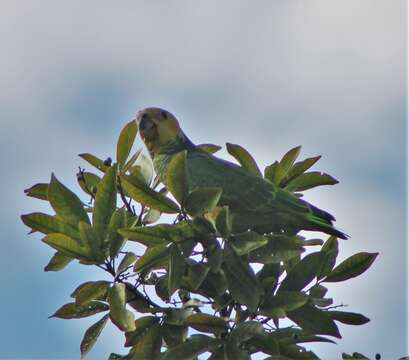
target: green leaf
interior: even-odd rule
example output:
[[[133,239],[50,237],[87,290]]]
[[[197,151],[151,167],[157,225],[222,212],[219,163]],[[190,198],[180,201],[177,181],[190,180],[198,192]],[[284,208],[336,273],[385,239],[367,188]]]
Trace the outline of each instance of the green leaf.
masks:
[[[166,177],[166,185],[168,189],[179,203],[183,204],[188,195],[189,191],[188,177],[186,161],[187,151],[182,151],[175,155],[172,159],[168,167]]]
[[[147,186],[150,186],[153,176],[153,168],[152,163],[149,158],[148,158],[143,154],[142,153],[138,160],[138,164],[134,166],[132,166],[129,170],[130,177],[135,178]],[[153,189],[157,186],[152,186]]]
[[[205,279],[210,269],[206,264],[201,263],[197,263],[192,260],[189,263],[187,271],[187,275],[186,280],[189,285],[193,291],[197,290],[201,285]]]
[[[110,305],[110,317],[113,323],[122,331],[135,331],[135,326],[133,313],[126,309],[126,288],[125,284],[121,283],[115,283],[114,286],[108,289],[108,301]]]
[[[298,146],[291,149],[284,155],[280,161],[280,163],[284,171],[286,175],[288,172],[292,167],[295,161],[299,155],[301,148],[301,146]]]
[[[81,259],[91,259],[90,249],[86,247],[79,245],[78,242],[67,236],[63,234],[57,233],[50,233],[41,240],[64,255],[74,258]]]
[[[54,233],[62,233],[75,239],[79,239],[79,235],[78,230],[70,225],[63,222],[55,216],[48,215],[43,213],[36,212],[31,214],[22,215],[21,218],[24,224],[32,229],[33,232],[38,231],[45,234]]]
[[[211,356],[206,359],[208,360],[226,360],[224,352],[224,346],[220,346],[222,347],[215,348],[211,353]]]
[[[96,194],[97,186],[100,181],[100,177],[90,172],[81,171],[77,173],[77,181],[83,191],[87,194],[91,196],[93,196]]]
[[[320,284],[317,284],[310,288],[309,293],[311,297],[316,298],[323,298],[326,294],[328,290],[327,288]]]
[[[82,306],[89,302],[93,300],[98,300],[105,299],[108,289],[111,283],[108,281],[93,281],[87,282],[82,284],[75,289],[71,296],[75,298],[75,302],[77,306]]]
[[[291,181],[303,173],[315,164],[321,157],[322,156],[318,156],[314,157],[308,158],[302,161],[295,163],[290,170],[287,175],[282,181],[280,185],[284,187]]]
[[[112,215],[109,223],[105,239],[104,240],[104,248],[107,247],[109,248],[109,254],[111,258],[117,256],[119,252],[122,248],[126,240],[118,233],[118,229],[123,228],[126,224],[126,220],[127,214],[125,208],[121,208],[116,210]]]
[[[336,342],[332,340],[325,337],[315,335],[311,335],[304,331],[299,329],[294,329],[294,327],[290,334],[290,331],[288,337],[282,338],[280,341],[280,345],[295,344],[311,342],[322,342],[336,344]],[[273,336],[277,335],[273,332]]]
[[[342,359],[349,360],[357,359],[364,360],[370,360],[370,359],[362,354],[355,352],[351,355],[344,353],[342,353]],[[405,357],[398,360],[403,360],[408,359]]]
[[[338,256],[338,239],[334,236],[330,236],[321,249],[321,251],[324,255],[324,257],[322,263],[321,268],[317,277],[318,281],[319,280],[328,275],[332,270],[335,264],[337,256]]]
[[[265,264],[256,275],[263,287],[267,294],[268,293],[274,293],[278,284],[278,280],[283,271],[281,265],[278,263],[275,263],[271,264]]]
[[[122,168],[122,172],[124,173],[128,171],[134,164],[138,159],[142,152],[142,149],[138,149],[126,163]]]
[[[175,213],[179,212],[179,206],[170,199],[160,193],[153,190],[146,185],[135,178],[128,176],[122,176],[122,186],[126,192],[131,197],[135,200],[149,207],[165,213]]]
[[[268,240],[266,236],[261,235],[256,232],[252,231],[248,231],[240,234],[236,234],[228,240],[231,246],[235,251],[237,255],[241,256],[246,254],[267,244]]]
[[[273,356],[266,359],[267,360],[271,360],[271,358],[281,360],[321,360],[312,351],[308,351],[304,348],[295,344],[283,346],[280,343],[280,352],[284,357],[282,358]]]
[[[329,335],[339,338],[341,338],[338,328],[335,323],[331,318],[327,311],[323,311],[316,308],[312,306],[307,303],[303,306],[295,310],[288,312],[287,316],[290,320],[294,322],[298,325],[304,330],[312,334],[316,334]]]
[[[134,286],[129,283],[125,283],[126,287],[126,303],[130,306],[136,310],[141,313],[145,313],[150,312],[150,313],[161,312],[162,308],[155,306],[153,302],[151,301]]]
[[[98,301],[92,301],[82,306],[79,306],[74,303],[68,303],[64,305],[55,312],[50,318],[55,317],[63,319],[77,319],[86,317],[105,311],[110,310],[108,305]]]
[[[166,313],[166,323],[173,325],[184,326],[184,322],[193,312],[193,308],[191,307],[187,307],[185,308],[179,308],[168,309]]]
[[[312,298],[311,296],[310,300],[310,304],[314,305],[321,308],[325,308],[333,304],[333,299],[331,298]]]
[[[127,214],[125,208],[121,208],[116,210],[112,215],[107,229],[106,236],[104,239],[103,246],[104,249],[107,248],[109,249],[109,256],[112,258],[118,255],[119,252],[122,248],[126,240],[118,233],[118,229],[122,228],[126,226],[126,222]]]
[[[200,144],[196,146],[196,147],[208,153],[213,154],[220,150],[223,147],[217,146],[219,145],[209,144]]]
[[[104,164],[104,161],[91,154],[87,153],[83,153],[78,155],[79,156],[93,166],[99,170],[103,172],[105,172],[108,167]]]
[[[220,270],[223,260],[223,252],[220,247],[220,245],[216,245],[214,249],[211,249],[208,255],[208,265],[210,266],[210,270],[214,273],[218,273]]]
[[[202,216],[196,216],[193,220],[192,224],[195,230],[199,233],[205,235],[212,234],[216,232],[216,230],[213,223],[204,217]]]
[[[168,280],[168,286],[169,296],[171,296],[176,290],[180,288],[180,286],[185,269],[185,261],[183,256],[178,248],[176,244],[172,244],[169,249],[170,252],[169,257]]]
[[[314,239],[300,240],[300,245],[303,246],[322,246],[324,243],[325,242],[321,239],[318,238]]]
[[[196,313],[198,314],[193,314],[188,317],[184,322],[185,325],[193,328],[201,332],[212,333],[216,334],[227,330],[227,322],[219,317],[206,314],[202,313]]]
[[[147,359],[145,360],[152,359],[158,359],[159,357],[160,350],[162,343],[161,329],[159,323],[155,323],[150,327],[148,328],[146,333],[142,336],[133,348],[133,355],[132,359],[142,359],[140,360]]]
[[[137,260],[137,256],[132,252],[127,252],[118,266],[116,273],[119,274],[120,274],[124,271],[132,264]]]
[[[224,250],[224,262],[223,267],[226,277],[228,285],[228,288],[233,298],[238,302],[245,305],[253,312],[256,310],[259,303],[261,293],[263,292],[262,288],[257,279],[252,268],[235,254],[235,253],[227,243]]]
[[[133,358],[132,354],[124,355],[120,355],[115,353],[111,353],[108,359],[109,360],[134,360],[131,358]]]
[[[262,305],[260,310],[262,314],[272,317],[281,317],[277,314],[280,314],[284,311],[291,311],[296,309],[302,306],[307,303],[308,297],[301,292],[293,291],[281,291],[274,296],[270,296],[265,299]]]
[[[197,216],[213,210],[217,205],[219,201],[222,192],[222,188],[212,187],[202,187],[194,190],[190,193],[186,199],[185,204],[186,211],[192,216]]]
[[[274,163],[264,168],[264,177],[276,185],[278,185],[277,181],[277,179],[280,179],[281,169],[280,165],[278,161],[275,161]]]
[[[38,222],[44,222],[41,224],[45,227],[48,227],[48,232],[46,233],[58,232],[66,235],[70,237],[76,241],[81,244],[81,240],[78,228],[78,226],[74,227],[71,225],[66,223],[58,216],[53,216],[53,220],[45,214],[48,218],[36,219],[40,221]]]
[[[44,271],[59,271],[65,268],[73,259],[72,257],[64,255],[64,254],[57,251],[50,260],[49,262],[44,269]]]
[[[236,144],[226,143],[226,147],[229,154],[233,156],[240,164],[241,166],[251,173],[256,176],[262,177],[262,175],[254,159],[249,153],[247,153],[249,152],[239,145]]]
[[[220,341],[208,336],[204,335],[192,335],[183,343],[167,350],[163,355],[162,360],[191,360],[196,356],[207,351],[210,351],[214,348],[220,344]]]
[[[271,334],[267,334],[264,330],[262,334],[255,334],[250,341],[250,344],[260,351],[261,351],[267,354],[274,355],[278,355],[279,353],[279,344],[276,338]]]
[[[323,281],[328,282],[338,282],[347,280],[356,277],[360,275],[368,269],[372,264],[379,253],[373,253],[361,252],[352,256],[345,260],[334,269]]]
[[[287,290],[294,291],[300,291],[314,279],[317,275],[321,267],[322,260],[323,258],[323,254],[319,252],[315,252],[307,255],[291,269],[286,277],[282,282],[280,286],[279,291]]]
[[[187,336],[188,332],[188,327],[184,326],[172,325],[165,322],[162,325],[161,329],[161,333],[163,337],[163,339],[168,347],[173,347],[180,344],[184,342]]]
[[[287,262],[292,259],[298,258],[303,250],[296,237],[292,237],[281,235],[265,235],[269,239],[268,243],[264,246],[252,251],[249,255],[249,261],[267,264],[279,263],[283,261]]]
[[[160,219],[161,213],[160,211],[153,209],[149,209],[145,214],[143,217],[142,222],[145,226],[146,225],[152,224],[156,222]]]
[[[232,219],[230,215],[228,206],[223,206],[218,214],[216,218],[216,228],[219,233],[222,237],[227,238],[230,234],[232,230]]]
[[[89,352],[95,344],[97,340],[105,326],[109,317],[109,315],[107,314],[94,324],[87,329],[81,342],[80,347],[81,355],[81,359],[84,359],[85,357]]]
[[[24,193],[28,196],[42,200],[48,200],[48,188],[49,184],[45,183],[38,183],[29,188],[24,190]]]
[[[215,273],[208,272],[207,276],[206,276],[197,291],[207,296],[208,295],[213,296],[211,297],[222,296],[226,292],[227,288],[227,281],[224,272],[220,271],[221,272]]]
[[[301,150],[301,146],[297,146],[286,153],[282,158],[280,162],[276,162],[269,166],[265,170],[265,177],[275,184],[279,185],[289,172],[293,165]]]
[[[116,165],[109,167],[98,186],[94,205],[93,214],[93,227],[97,236],[101,242],[105,238],[107,229],[112,215],[116,209],[117,189],[116,180],[117,166]]]
[[[135,320],[135,330],[134,330],[130,332],[126,332],[125,335],[126,338],[125,347],[133,346],[137,344],[140,339],[141,341],[141,339],[146,331],[148,329],[153,325],[159,321],[159,319],[153,316],[144,316]]]
[[[325,253],[330,251],[335,250],[338,252],[338,240],[336,236],[330,236],[325,242],[320,251]]]
[[[160,299],[161,299],[165,302],[168,302],[169,300],[168,282],[168,275],[164,275],[159,277],[155,285],[155,289],[156,293]]]
[[[308,172],[302,174],[293,180],[288,183],[285,188],[286,190],[294,192],[303,191],[319,186],[324,185],[334,185],[338,183],[336,179],[329,175],[325,173],[317,172]]]
[[[345,324],[354,325],[362,325],[370,321],[370,319],[361,314],[357,313],[350,312],[336,311],[328,311],[329,316],[334,320],[338,321]]]
[[[248,352],[239,348],[237,344],[233,341],[227,341],[225,344],[224,349],[223,360],[251,360],[251,358]]]
[[[59,217],[65,222],[75,227],[77,227],[80,220],[85,222],[90,223],[88,216],[86,212],[80,199],[70,190],[61,183],[58,180],[53,174],[51,178],[50,184],[48,188],[48,198],[51,205],[54,210]]]
[[[79,224],[79,231],[82,243],[85,247],[91,249],[92,259],[93,259],[100,263],[104,261],[104,255],[102,251],[101,242],[96,233],[94,229],[90,224],[80,221]]]
[[[158,264],[163,262],[164,260],[168,258],[169,254],[169,248],[163,245],[159,245],[147,249],[143,256],[140,257],[136,262],[134,268],[134,272],[145,272],[150,270]]]
[[[159,225],[147,227],[142,227],[122,229],[118,230],[120,234],[125,237],[129,240],[139,242],[149,247],[159,245],[165,245],[170,242],[170,238],[169,234],[175,229],[173,225],[167,224],[159,224]]]
[[[245,321],[247,322],[242,322],[238,324],[237,325],[233,330],[230,335],[231,339],[238,343],[241,343],[247,341],[257,335],[260,335],[264,333],[264,331],[263,327],[261,323],[257,321]]]
[[[120,170],[124,165],[128,157],[134,142],[138,129],[136,121],[133,120],[128,123],[125,126],[121,131],[118,139],[117,146],[117,162],[119,165]]]

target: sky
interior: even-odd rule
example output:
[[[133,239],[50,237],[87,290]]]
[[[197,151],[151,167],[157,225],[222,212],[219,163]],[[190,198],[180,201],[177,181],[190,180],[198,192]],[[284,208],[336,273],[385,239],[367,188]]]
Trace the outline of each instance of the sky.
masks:
[[[185,0],[173,3],[162,1],[41,1],[3,0],[0,18],[0,129],[1,191],[0,226],[2,230],[0,270],[3,276],[0,304],[3,325],[0,330],[0,359],[78,359],[82,334],[94,320],[65,321],[47,318],[61,305],[70,301],[69,295],[80,282],[105,278],[99,271],[72,264],[59,273],[44,273],[43,268],[54,251],[41,243],[39,235],[26,236],[28,229],[21,223],[19,215],[35,211],[51,211],[42,203],[24,196],[23,190],[37,182],[47,182],[52,171],[66,185],[79,192],[75,177],[78,166],[87,167],[76,154],[89,151],[102,158],[113,156],[119,130],[141,109],[148,106],[162,106],[177,116],[186,134],[196,143],[238,143],[248,149],[263,167],[278,159],[291,147],[303,145],[302,156],[324,155],[314,169],[330,173],[340,181],[339,185],[306,192],[307,200],[336,215],[338,226],[352,237],[341,243],[339,261],[359,251],[380,252],[375,264],[361,277],[329,287],[336,303],[349,304],[348,311],[361,312],[371,319],[370,323],[360,327],[339,326],[344,338],[335,345],[310,346],[323,359],[339,359],[342,352],[358,351],[373,357],[378,352],[385,359],[394,359],[408,354],[407,182],[406,2],[402,0],[336,0],[216,1],[196,2]],[[108,326],[88,359],[106,358],[111,351],[121,351],[124,340],[114,326]]]

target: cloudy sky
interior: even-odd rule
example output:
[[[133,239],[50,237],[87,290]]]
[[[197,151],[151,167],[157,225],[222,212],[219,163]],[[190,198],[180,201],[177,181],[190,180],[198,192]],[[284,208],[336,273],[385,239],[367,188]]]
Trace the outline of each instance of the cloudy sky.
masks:
[[[339,359],[341,353],[357,351],[373,356],[378,352],[387,360],[407,354],[407,318],[406,147],[406,8],[404,0],[321,0],[231,1],[223,0],[166,2],[162,1],[41,1],[3,0],[0,24],[1,56],[0,60],[1,188],[0,226],[2,230],[0,267],[3,277],[0,301],[3,325],[0,331],[0,359],[77,359],[80,340],[90,321],[66,321],[46,318],[62,304],[69,301],[69,295],[79,282],[103,277],[98,271],[72,264],[62,273],[46,273],[42,270],[53,252],[40,242],[40,235],[26,236],[27,230],[20,222],[19,215],[33,211],[49,211],[44,205],[23,195],[23,190],[36,182],[48,181],[52,171],[66,184],[76,190],[75,175],[78,165],[85,166],[76,154],[90,151],[103,158],[113,155],[118,132],[138,109],[153,105],[165,107],[179,118],[185,131],[194,142],[238,143],[248,148],[262,166],[268,165],[293,146],[303,145],[303,156],[324,155],[315,169],[329,172],[341,182],[337,186],[307,193],[305,198],[336,214],[338,226],[351,235],[351,239],[341,244],[340,260],[360,251],[381,252],[373,267],[361,277],[330,288],[336,302],[350,305],[348,310],[365,313],[372,321],[363,327],[340,326],[344,338],[336,345],[313,346],[323,359]],[[103,359],[111,351],[120,351],[124,340],[113,326],[107,328],[89,359]]]

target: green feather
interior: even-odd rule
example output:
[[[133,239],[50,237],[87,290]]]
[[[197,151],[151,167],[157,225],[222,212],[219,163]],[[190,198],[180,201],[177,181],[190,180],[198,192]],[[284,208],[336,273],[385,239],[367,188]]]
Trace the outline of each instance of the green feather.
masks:
[[[285,227],[292,227],[294,231],[305,230],[321,231],[345,239],[347,236],[333,227],[331,223],[334,219],[332,215],[298,198],[291,193],[278,187],[269,181],[254,175],[237,165],[214,156],[196,147],[182,132],[174,143],[160,149],[160,152],[154,155],[154,167],[162,182],[166,183],[166,176],[167,168],[174,155],[183,150],[187,150],[186,162],[187,166],[189,191],[202,187],[219,187],[223,189],[219,205],[228,205],[233,218],[233,228],[237,231],[252,229],[262,232],[279,232]]]

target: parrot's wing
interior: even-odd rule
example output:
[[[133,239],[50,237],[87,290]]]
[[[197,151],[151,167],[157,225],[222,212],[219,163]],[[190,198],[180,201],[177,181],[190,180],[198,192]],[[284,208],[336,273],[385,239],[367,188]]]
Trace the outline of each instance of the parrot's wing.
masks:
[[[243,168],[230,162],[216,157],[199,150],[188,152],[187,164],[190,190],[199,187],[221,187],[223,190],[221,201],[221,205],[228,205],[235,209],[240,209],[248,211],[265,213],[271,211],[277,203],[274,201],[277,195],[278,191],[276,186],[260,177],[255,176]],[[302,203],[295,197],[289,193],[287,197],[282,194],[283,201],[288,203],[289,206],[295,207],[300,211],[308,211],[308,207]]]
[[[236,221],[244,229],[250,228],[261,229],[265,232],[280,230],[283,223],[293,226],[294,230],[314,230],[323,231],[345,239],[345,234],[333,228],[332,223],[334,217],[330,214],[297,197],[290,192],[279,188],[267,180],[252,174],[240,166],[216,157],[200,150],[188,151],[187,165],[190,190],[200,187],[220,187],[223,191],[219,205],[228,205],[235,215]]]

